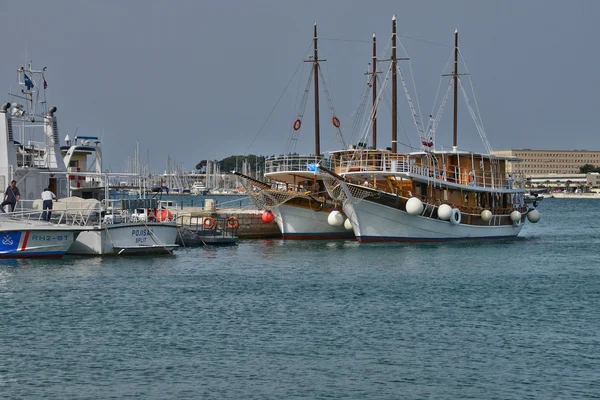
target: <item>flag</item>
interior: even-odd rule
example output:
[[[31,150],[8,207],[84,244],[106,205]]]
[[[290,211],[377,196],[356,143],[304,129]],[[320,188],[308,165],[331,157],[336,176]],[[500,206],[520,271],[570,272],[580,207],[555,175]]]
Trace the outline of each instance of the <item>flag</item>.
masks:
[[[43,85],[44,89],[47,89],[48,85],[46,80],[45,79],[44,75],[42,74],[43,81]]]
[[[24,83],[25,85],[27,90],[31,90],[34,86],[33,82],[31,80],[28,76],[28,75],[24,73]]]

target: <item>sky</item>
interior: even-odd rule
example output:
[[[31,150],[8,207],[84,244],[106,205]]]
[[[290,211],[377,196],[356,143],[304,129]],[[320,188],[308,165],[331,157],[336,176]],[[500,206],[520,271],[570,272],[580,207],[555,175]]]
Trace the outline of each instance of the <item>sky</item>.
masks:
[[[411,95],[420,107],[425,122],[433,111],[441,74],[450,72],[450,67],[444,68],[451,54],[454,30],[459,31],[461,53],[468,68],[488,140],[493,149],[600,149],[597,120],[600,58],[595,27],[600,11],[600,2],[593,0],[455,0],[451,1],[267,0],[135,0],[119,1],[33,0],[26,2],[0,2],[0,37],[4,37],[0,85],[6,101],[12,101],[7,94],[17,88],[16,69],[30,60],[36,68],[46,67],[48,104],[56,106],[61,138],[72,134],[102,136],[105,169],[125,171],[127,157],[133,157],[138,142],[142,162],[158,173],[165,170],[167,157],[191,171],[199,160],[249,154],[270,155],[285,153],[307,74],[295,73],[310,50],[314,22],[318,24],[321,66],[345,136],[349,136],[354,112],[363,94],[366,69],[371,57],[371,35],[376,34],[380,53],[390,40],[392,15],[397,15],[399,39],[411,60],[401,66],[412,73],[416,90]],[[461,101],[459,105],[459,148],[483,150],[480,139]],[[313,115],[311,93],[295,149],[300,154],[314,153]],[[321,93],[321,151],[338,150],[325,95]],[[436,146],[452,145],[451,104],[445,110],[436,135]],[[399,106],[402,122],[413,145],[420,141],[400,88]],[[391,140],[389,110],[379,111],[378,145],[382,147]]]

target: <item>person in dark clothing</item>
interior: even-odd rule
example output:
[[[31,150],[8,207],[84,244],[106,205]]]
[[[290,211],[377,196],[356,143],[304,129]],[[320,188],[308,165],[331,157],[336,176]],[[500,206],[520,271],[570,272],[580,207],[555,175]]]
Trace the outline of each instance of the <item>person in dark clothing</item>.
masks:
[[[45,221],[50,221],[52,212],[53,205],[53,201],[56,201],[56,196],[49,188],[45,188],[41,195],[43,202],[43,208],[42,219]]]
[[[16,204],[21,198],[19,190],[16,186],[16,182],[17,181],[13,180],[6,190],[4,194],[4,201],[0,205],[0,212],[5,212],[4,207],[7,205],[11,205],[11,212],[15,210]]]

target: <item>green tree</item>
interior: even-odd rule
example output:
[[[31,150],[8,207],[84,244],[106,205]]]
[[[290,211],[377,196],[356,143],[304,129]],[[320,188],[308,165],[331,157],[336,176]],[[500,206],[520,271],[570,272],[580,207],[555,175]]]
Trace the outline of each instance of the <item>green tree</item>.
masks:
[[[598,167],[596,167],[590,164],[585,164],[579,168],[581,173],[600,172],[600,168]]]

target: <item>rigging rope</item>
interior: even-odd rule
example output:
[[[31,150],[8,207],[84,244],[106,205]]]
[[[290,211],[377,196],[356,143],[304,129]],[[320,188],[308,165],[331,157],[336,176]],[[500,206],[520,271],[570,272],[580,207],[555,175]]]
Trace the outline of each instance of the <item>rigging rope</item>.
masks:
[[[324,88],[324,93],[325,93],[329,108],[332,115],[332,118],[336,117],[335,112],[335,108],[333,102],[333,100],[331,96],[324,76],[322,70],[318,68]],[[345,141],[341,129],[341,125],[337,126],[333,125],[336,130],[336,137],[337,141],[341,144],[343,149],[346,149],[347,146]]]
[[[303,96],[299,105],[297,115],[296,115],[301,124],[302,121],[307,102],[310,89],[314,75],[312,68],[305,88]],[[301,129],[301,125],[298,129],[294,129],[294,126],[292,124],[291,131],[288,141],[288,154],[294,153],[297,144],[297,140]]]
[[[288,82],[283,91],[279,97],[256,134],[250,143],[246,151],[248,153],[253,144],[261,133],[280,102],[284,95],[300,68],[304,63],[305,55],[302,59],[298,65],[294,73]],[[312,39],[310,44],[307,50],[304,54],[306,54],[312,46]]]

